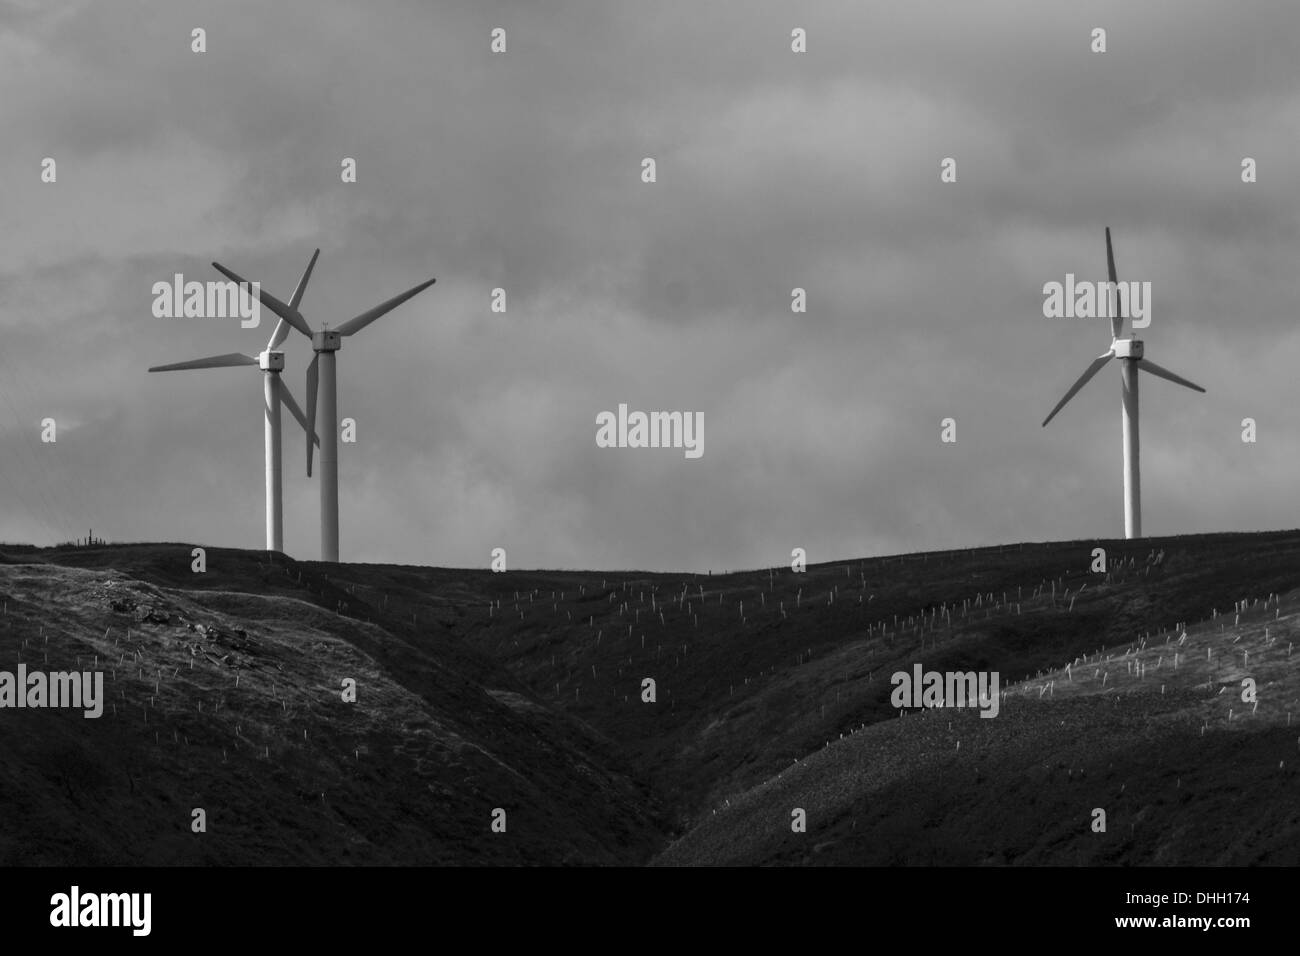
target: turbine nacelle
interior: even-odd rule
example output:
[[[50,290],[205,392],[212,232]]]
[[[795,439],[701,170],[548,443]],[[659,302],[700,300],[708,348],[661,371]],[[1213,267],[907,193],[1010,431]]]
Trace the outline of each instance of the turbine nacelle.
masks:
[[[338,351],[341,347],[341,334],[338,330],[323,329],[312,334],[311,341],[313,350],[317,352],[328,351]]]
[[[1116,358],[1141,360],[1144,355],[1144,346],[1142,340],[1133,339],[1116,339],[1112,344],[1111,350]]]
[[[264,371],[277,372],[283,371],[285,367],[285,359],[283,351],[276,351],[268,349],[262,352],[258,356],[258,364],[260,369]]]

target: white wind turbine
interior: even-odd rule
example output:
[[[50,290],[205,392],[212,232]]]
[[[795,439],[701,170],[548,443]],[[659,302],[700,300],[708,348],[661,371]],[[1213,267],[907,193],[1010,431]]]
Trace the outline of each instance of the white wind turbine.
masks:
[[[321,533],[321,561],[337,562],[339,558],[338,533],[338,469],[337,454],[338,432],[335,354],[341,347],[341,338],[354,334],[436,282],[433,278],[351,319],[334,329],[324,325],[314,333],[298,309],[299,297],[286,304],[259,287],[260,301],[285,322],[309,338],[315,353],[307,371],[307,421],[309,431],[313,432],[318,399],[326,427],[318,438],[321,452],[320,499]],[[247,282],[215,261],[212,266],[234,281]],[[307,475],[311,475],[313,442],[307,441]],[[309,274],[320,252],[317,248],[308,267]]]
[[[1110,288],[1110,316],[1112,331],[1112,342],[1109,350],[1095,359],[1053,409],[1041,425],[1045,427],[1073,396],[1113,358],[1120,360],[1122,365],[1123,439],[1125,537],[1129,539],[1141,537],[1141,514],[1140,499],[1138,369],[1204,394],[1205,389],[1144,358],[1143,342],[1130,335],[1128,339],[1120,339],[1123,321],[1117,301],[1117,280],[1110,231],[1106,228],[1107,257]]]
[[[266,348],[257,358],[241,353],[231,353],[183,362],[151,367],[148,371],[153,372],[253,365],[263,370],[264,386],[266,521],[266,551],[283,551],[283,534],[280,405],[284,404],[309,436],[308,445],[320,443],[305,415],[279,377],[284,367],[284,352],[277,349],[288,335],[289,327],[282,319],[278,323]],[[315,263],[314,256],[296,288],[291,301],[295,310],[300,302]]]

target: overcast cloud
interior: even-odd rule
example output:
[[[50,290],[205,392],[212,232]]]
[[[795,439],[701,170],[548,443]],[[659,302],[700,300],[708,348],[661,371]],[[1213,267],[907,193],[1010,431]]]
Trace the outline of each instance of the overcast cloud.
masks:
[[[493,547],[506,547],[511,567],[718,569],[783,564],[798,545],[813,562],[861,555],[1122,534],[1119,364],[1104,371],[1044,430],[1040,421],[1108,339],[1106,320],[1044,319],[1044,282],[1105,276],[1104,227],[1112,228],[1120,277],[1152,282],[1148,356],[1209,389],[1201,396],[1146,376],[1142,384],[1144,529],[1149,535],[1294,527],[1300,440],[1297,310],[1300,202],[1290,170],[1300,158],[1300,6],[1286,2],[577,3],[47,2],[0,3],[0,540],[48,543],[85,535],[256,548],[264,542],[261,376],[250,368],[147,375],[149,365],[265,347],[274,317],[246,330],[235,320],[154,318],[151,285],[174,275],[214,281],[213,258],[287,299],[314,247],[323,253],[301,306],[310,323],[335,325],[432,275],[438,284],[346,342],[338,358],[339,415],[356,419],[358,443],[339,445],[342,559],[486,567]],[[618,408],[703,412],[705,454],[596,447],[596,416]],[[316,479],[305,477],[303,436],[285,417],[285,550],[299,558],[319,557]],[[284,379],[301,403],[310,344],[293,332]],[[1108,53],[1088,51],[1094,26],[1108,29]],[[489,53],[489,31],[507,29],[508,52]],[[939,161],[957,159],[958,182],[939,183]],[[807,288],[808,314],[790,313],[793,287]],[[790,53],[791,28],[807,29],[808,53]],[[340,182],[341,158],[357,159],[358,182]],[[208,52],[190,52],[191,28],[206,28]],[[42,418],[58,421],[57,444],[40,442]],[[1258,161],[1258,183],[1240,182],[1244,156]],[[940,421],[956,418],[957,443],[940,443]],[[657,159],[658,183],[639,181],[645,156]],[[507,314],[488,309],[495,286],[508,292]],[[1258,420],[1258,443],[1240,441],[1244,417]],[[57,160],[57,184],[39,181],[45,156]]]

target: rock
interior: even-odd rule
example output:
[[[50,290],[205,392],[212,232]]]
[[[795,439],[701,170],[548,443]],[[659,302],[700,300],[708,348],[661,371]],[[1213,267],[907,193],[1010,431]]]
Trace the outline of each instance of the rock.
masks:
[[[148,605],[141,605],[135,609],[135,619],[141,623],[170,624],[170,615],[163,611],[154,608]]]

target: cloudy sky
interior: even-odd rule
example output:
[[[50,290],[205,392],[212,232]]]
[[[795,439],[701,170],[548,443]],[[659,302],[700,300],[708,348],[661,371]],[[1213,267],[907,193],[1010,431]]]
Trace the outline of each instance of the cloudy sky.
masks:
[[[323,252],[301,308],[312,325],[336,324],[432,275],[438,284],[346,342],[338,358],[339,416],[357,420],[357,443],[339,445],[342,559],[483,567],[504,546],[511,567],[713,569],[776,565],[802,546],[811,560],[1011,542],[1122,535],[1119,363],[1105,370],[1044,430],[1041,419],[1110,338],[1106,321],[1043,318],[1044,282],[1105,276],[1104,226],[1112,227],[1120,277],[1153,283],[1147,355],[1209,389],[1201,396],[1148,376],[1142,379],[1144,530],[1152,535],[1297,526],[1300,200],[1290,168],[1300,163],[1300,6],[1290,2],[631,2],[48,2],[8,0],[0,19],[0,540],[50,543],[85,535],[259,548],[264,538],[261,378],[251,367],[149,375],[148,366],[225,352],[263,350],[274,321],[154,318],[152,284],[173,276],[214,281],[213,258],[287,299],[314,247]],[[618,408],[702,412],[705,453],[596,447],[596,414]],[[302,431],[285,417],[285,550],[299,558],[319,557],[318,486],[305,475]],[[311,345],[293,332],[284,379],[301,403]],[[807,289],[807,314],[790,311],[792,288]],[[1107,29],[1107,53],[1090,52],[1092,28]],[[957,183],[940,183],[942,158],[957,160]],[[357,183],[341,182],[342,158],[357,159]],[[1259,182],[1241,183],[1245,156],[1257,160]],[[1258,443],[1241,442],[1244,417],[1257,419]],[[807,53],[790,52],[793,28],[807,30]],[[207,30],[207,53],[191,52],[192,28]],[[489,310],[494,287],[507,290],[507,313]],[[57,183],[41,183],[43,158],[57,160]],[[641,182],[642,158],[656,159],[657,183]],[[488,49],[494,27],[506,29],[507,52]],[[57,443],[41,443],[43,418],[57,421]],[[956,443],[940,442],[943,418],[956,419]]]

